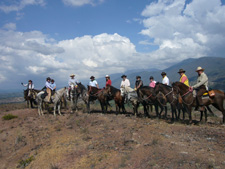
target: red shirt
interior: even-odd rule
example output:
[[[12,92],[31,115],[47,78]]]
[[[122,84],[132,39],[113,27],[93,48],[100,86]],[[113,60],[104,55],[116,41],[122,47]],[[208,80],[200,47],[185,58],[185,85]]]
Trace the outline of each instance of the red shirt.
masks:
[[[110,87],[112,83],[110,79],[109,78],[107,82],[106,80],[106,88],[108,84]]]

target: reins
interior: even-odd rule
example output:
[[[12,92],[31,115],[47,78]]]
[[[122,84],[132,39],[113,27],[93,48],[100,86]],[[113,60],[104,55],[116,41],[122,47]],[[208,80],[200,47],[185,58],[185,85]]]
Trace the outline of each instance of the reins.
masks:
[[[193,98],[191,102],[190,103],[186,103],[183,98],[185,96],[187,96],[187,94],[191,93],[191,90],[189,90],[181,96],[182,102],[187,105],[189,106],[192,105],[195,99]]]

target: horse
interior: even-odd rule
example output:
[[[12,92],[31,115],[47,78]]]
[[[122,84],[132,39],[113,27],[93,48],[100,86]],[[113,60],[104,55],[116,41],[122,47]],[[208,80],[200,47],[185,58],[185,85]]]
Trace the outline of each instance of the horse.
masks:
[[[133,107],[133,113],[137,118],[138,114],[138,108],[140,103],[139,100],[138,95],[136,91],[131,91],[133,92],[129,92],[127,95],[128,101],[131,102],[131,103]]]
[[[177,92],[180,93],[182,100],[183,103],[187,109],[189,114],[189,121],[191,124],[192,120],[191,114],[192,108],[192,107],[196,107],[197,103],[196,104],[196,99],[193,95],[193,92],[189,90],[189,87],[184,84],[180,82],[176,82],[171,85],[175,88],[176,88]],[[203,100],[203,105],[206,106],[210,105],[211,104],[217,109],[222,112],[223,116],[223,124],[225,121],[225,110],[223,106],[223,104],[225,97],[225,93],[219,90],[213,90],[215,93],[214,97],[209,95],[209,97],[201,100]],[[207,121],[207,115],[205,120]]]
[[[71,83],[70,88],[70,98],[69,96],[70,100],[71,105],[70,103],[71,111],[71,113],[74,113],[74,111],[77,111],[77,104],[78,98],[81,92],[81,91],[77,84]]]
[[[111,99],[114,99],[116,107],[116,114],[117,116],[119,112],[120,114],[120,112],[121,107],[124,114],[126,111],[124,105],[124,100],[125,98],[121,96],[121,91],[118,89],[112,86],[108,85],[107,85],[105,89],[106,93],[110,96],[108,97],[111,97]]]
[[[98,99],[100,103],[102,111],[102,113],[106,113],[107,111],[108,102],[107,101],[107,96],[105,92],[104,93],[104,89],[100,89],[96,87],[90,86],[88,86],[88,96],[89,96],[88,100],[87,109],[88,109],[88,113],[90,113],[90,102]]]
[[[33,103],[36,104],[35,101],[37,93],[41,92],[39,91],[41,90],[31,89],[26,89],[28,90],[24,90],[24,98],[26,102],[27,100],[27,107],[29,108],[33,108]]]
[[[144,113],[146,117],[150,117],[148,110],[148,107],[146,106],[150,105],[151,107],[151,112],[152,110],[152,105],[156,106],[155,107],[157,117],[161,118],[161,114],[163,110],[163,107],[161,103],[160,105],[158,99],[161,99],[162,98],[160,94],[156,95],[155,94],[154,88],[148,86],[144,86],[140,88],[139,89],[139,100],[142,104],[144,107]],[[158,105],[161,109],[160,114],[158,111]]]
[[[66,94],[67,90],[67,89],[65,86],[64,88],[57,90],[53,96],[51,96],[52,100],[52,102],[54,105],[54,116],[56,116],[56,106],[58,110],[58,114],[61,115],[61,98]],[[44,91],[42,91],[38,93],[37,96],[36,101],[38,105],[38,111],[39,115],[44,115],[42,107],[43,107],[43,104],[44,102],[47,103],[49,102],[44,98],[43,100],[42,97],[41,97],[43,93],[44,95]]]
[[[174,121],[174,113],[175,115],[176,120],[178,120],[178,118],[177,114],[176,109],[179,103],[178,100],[178,93],[175,92],[177,91],[173,89],[173,87],[157,82],[155,86],[155,91],[157,95],[159,92],[163,93],[164,97],[166,100],[166,102],[169,102],[171,106],[172,114],[172,121]],[[167,112],[166,110],[165,117],[167,116]],[[163,105],[166,106],[166,104]],[[184,112],[184,109],[183,110]]]

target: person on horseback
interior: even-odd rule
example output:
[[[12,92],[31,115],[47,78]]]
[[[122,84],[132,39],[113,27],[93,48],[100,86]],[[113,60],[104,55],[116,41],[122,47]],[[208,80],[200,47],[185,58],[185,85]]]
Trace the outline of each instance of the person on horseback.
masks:
[[[186,75],[185,74],[186,71],[182,69],[179,69],[178,73],[180,74],[180,82],[183,83],[189,87],[189,81]]]
[[[198,110],[203,111],[205,110],[204,104],[203,106],[202,96],[208,89],[208,78],[206,74],[204,73],[204,69],[202,67],[198,67],[196,70],[197,74],[198,72],[197,84],[194,84],[196,85],[190,87],[191,90],[196,90],[197,92],[196,98],[198,105],[199,107],[200,105],[200,109]]]
[[[99,86],[97,82],[98,81],[96,81],[94,76],[91,76],[90,79],[91,79],[89,83],[89,86],[95,87],[99,88]]]
[[[164,72],[161,73],[162,77],[162,84],[169,85],[169,78],[168,78],[166,73]]]
[[[48,77],[47,76],[45,86],[46,87],[42,88],[42,90],[46,89],[45,93],[43,95],[44,99],[46,96],[47,98],[46,97],[47,102],[52,102],[50,101],[53,88],[52,89],[51,83],[51,79],[52,78]]]
[[[76,85],[74,86],[77,87],[77,84],[80,82],[76,79],[75,78],[75,74],[71,74],[70,77],[70,79],[68,81],[68,85],[69,85],[67,93],[67,97],[69,101],[70,100],[70,96],[71,86],[72,84]]]
[[[139,88],[143,86],[143,81],[141,80],[141,76],[136,76],[135,88],[134,89],[135,91],[139,89]]]
[[[126,103],[128,99],[127,98],[127,93],[130,92],[134,91],[130,86],[130,82],[126,75],[122,75],[121,77],[122,79],[120,87],[121,95],[123,98],[125,95],[125,101]]]
[[[110,76],[108,75],[105,76],[106,80],[106,84],[105,87],[110,86],[111,86],[112,82],[111,83]]]
[[[30,81],[29,79],[28,84],[24,84],[23,82],[21,83],[24,87],[28,87],[27,88],[25,91],[27,94],[27,96],[30,96],[31,93],[30,90],[34,89],[34,85],[31,79]]]
[[[155,81],[153,76],[150,76],[150,82],[149,87],[150,87],[154,88],[156,83],[156,81]]]

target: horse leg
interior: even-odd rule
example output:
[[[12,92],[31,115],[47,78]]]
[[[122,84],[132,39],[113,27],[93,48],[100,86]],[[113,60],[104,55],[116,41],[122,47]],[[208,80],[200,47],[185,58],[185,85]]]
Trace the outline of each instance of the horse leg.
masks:
[[[59,102],[58,107],[58,113],[61,117],[62,114],[61,113],[61,104]]]
[[[164,106],[165,110],[165,113],[164,118],[167,119],[167,106]]]
[[[56,116],[56,104],[54,104],[54,116]]]
[[[200,116],[200,123],[202,121],[203,113],[203,111],[200,111],[201,115]]]
[[[216,108],[222,112],[223,116],[223,123],[225,123],[225,111],[223,107],[223,101],[222,99],[222,103],[220,107],[219,105],[215,103],[211,104]]]
[[[206,108],[204,112],[205,114],[205,122],[207,122],[207,110]]]

